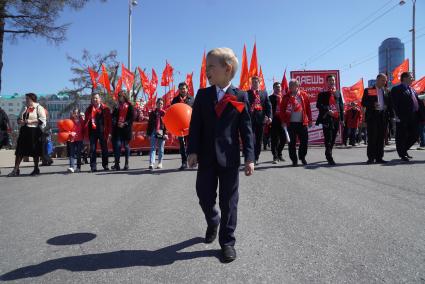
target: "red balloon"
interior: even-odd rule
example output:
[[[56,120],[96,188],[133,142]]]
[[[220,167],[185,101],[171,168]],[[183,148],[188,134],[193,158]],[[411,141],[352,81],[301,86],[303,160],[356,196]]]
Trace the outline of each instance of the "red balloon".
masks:
[[[59,130],[62,130],[63,128],[63,124],[64,120],[58,120],[57,122],[57,126]]]
[[[192,108],[186,104],[182,103],[178,103],[171,106],[166,112],[163,119],[165,125],[167,130],[171,133],[176,136],[187,136],[189,133],[189,128],[192,111]]]
[[[70,119],[65,119],[64,121],[63,119],[62,125],[61,123],[62,129],[59,130],[64,131],[72,131],[74,127],[74,122]]]
[[[66,143],[64,142],[68,141],[69,137],[69,132],[63,131],[61,132],[59,132],[57,138],[58,142],[62,143]]]

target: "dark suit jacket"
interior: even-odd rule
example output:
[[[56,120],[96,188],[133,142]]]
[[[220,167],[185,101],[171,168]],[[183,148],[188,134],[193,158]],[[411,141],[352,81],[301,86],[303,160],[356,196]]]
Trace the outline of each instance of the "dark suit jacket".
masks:
[[[362,106],[366,108],[365,117],[366,121],[368,121],[372,120],[377,117],[377,116],[379,112],[375,108],[375,103],[378,102],[378,96],[373,96],[369,95],[369,88],[366,88],[363,95],[362,100]],[[383,97],[384,99],[385,110],[385,114],[389,117],[393,117],[393,113],[391,99],[388,92],[384,89]]]
[[[393,87],[390,94],[394,111],[396,115],[400,120],[402,122],[407,122],[413,120],[417,114],[413,112],[413,101],[408,87],[403,84]],[[419,113],[422,119],[425,112],[424,106],[418,98],[418,97],[415,91],[414,93],[418,101],[419,109]]]
[[[190,154],[194,153],[198,155],[199,168],[204,168],[213,166],[217,164],[222,167],[238,167],[240,164],[240,137],[242,142],[245,161],[254,161],[254,156],[253,135],[246,93],[232,86],[226,92],[237,96],[238,101],[245,103],[245,108],[240,114],[232,104],[228,103],[219,119],[214,109],[217,102],[217,94],[215,85],[207,88],[198,90],[194,103],[190,124],[187,153]]]
[[[271,115],[273,125],[280,125],[281,123],[280,117],[278,113],[276,113],[278,106],[279,103],[281,103],[282,97],[281,95],[280,101],[277,95],[273,94],[269,96],[270,104],[271,102],[272,112],[272,117]]]
[[[252,122],[255,124],[263,124],[264,118],[266,116],[270,118],[272,118],[272,110],[270,101],[268,95],[266,91],[259,91],[260,98],[263,109],[262,111],[254,111],[251,115]],[[253,104],[255,99],[254,92],[251,90],[247,91],[248,95],[249,107]]]
[[[134,117],[134,109],[131,103],[130,103],[128,108],[126,117],[125,121],[126,125],[122,128],[118,128],[119,112],[119,108],[117,105],[114,109],[112,115],[112,137],[115,138],[121,138],[125,140],[131,140],[132,136],[132,128]]]
[[[184,101],[184,103],[192,107],[193,105],[194,100],[191,96],[187,95]],[[179,97],[181,95],[179,95],[175,97],[174,97],[171,104],[174,105],[172,104],[180,103]]]
[[[328,115],[324,115],[330,110],[329,107],[329,101],[331,93],[329,91],[325,91],[318,94],[317,103],[316,101],[316,106],[319,111],[319,114],[317,118],[316,125],[322,124],[324,123],[328,123],[330,119],[333,119]],[[342,98],[342,94],[340,92],[340,96],[338,98],[336,103],[340,106],[339,107],[340,112],[339,119],[341,121],[343,121],[344,117],[344,106]]]

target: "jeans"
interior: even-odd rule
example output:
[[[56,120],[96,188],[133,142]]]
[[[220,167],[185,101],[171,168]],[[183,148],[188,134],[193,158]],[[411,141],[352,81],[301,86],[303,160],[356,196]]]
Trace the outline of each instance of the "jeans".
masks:
[[[151,146],[150,153],[150,164],[152,164],[152,166],[155,162],[156,152],[157,142],[158,144],[158,160],[161,164],[164,153],[164,151],[165,139],[161,139],[157,138],[155,133],[153,133],[150,137],[150,142]]]
[[[77,160],[77,168],[80,169],[81,167],[81,155],[83,144],[83,142],[81,141],[70,142],[70,149],[69,162],[70,168],[76,169],[75,168],[75,157]]]
[[[425,147],[425,123],[423,122],[422,121],[419,125],[419,137],[420,147]]]
[[[119,164],[121,155],[121,149],[122,145],[124,145],[125,153],[125,163],[128,164],[130,153],[129,141],[122,139],[119,137],[113,139],[114,154],[115,160],[115,164]]]

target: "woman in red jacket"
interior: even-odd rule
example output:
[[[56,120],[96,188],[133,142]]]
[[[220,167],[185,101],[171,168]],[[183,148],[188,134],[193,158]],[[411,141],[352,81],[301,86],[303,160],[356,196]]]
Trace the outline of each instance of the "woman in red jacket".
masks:
[[[299,83],[295,78],[289,81],[289,91],[282,99],[280,111],[280,116],[283,128],[288,131],[290,140],[288,146],[288,150],[290,158],[294,167],[298,166],[298,158],[304,166],[308,164],[305,158],[307,154],[308,142],[308,127],[312,127],[312,116],[309,99],[307,94],[299,89]],[[297,137],[300,142],[297,158],[296,149]]]
[[[79,172],[81,171],[81,154],[83,145],[84,131],[84,120],[80,116],[80,112],[78,108],[74,108],[71,114],[71,118],[74,123],[74,125],[69,137],[70,146],[69,165],[68,172],[73,173],[76,171]],[[75,168],[75,157],[77,160],[77,165]]]

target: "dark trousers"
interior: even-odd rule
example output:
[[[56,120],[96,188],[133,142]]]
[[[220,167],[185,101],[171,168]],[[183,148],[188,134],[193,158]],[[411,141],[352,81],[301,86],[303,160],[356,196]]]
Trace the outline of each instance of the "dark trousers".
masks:
[[[298,162],[298,158],[301,160],[305,159],[306,155],[307,155],[308,143],[308,130],[306,126],[304,126],[302,122],[291,122],[288,127],[288,132],[290,139],[290,141],[288,145],[288,150],[290,158],[293,163],[297,163]],[[296,147],[297,139],[298,138],[300,143],[298,151],[298,156],[297,158]]]
[[[119,164],[120,163],[121,151],[122,146],[124,146],[125,152],[125,164],[128,165],[128,164],[130,153],[129,141],[121,138],[122,137],[114,137],[112,140],[114,151],[115,164]]]
[[[208,226],[216,226],[220,223],[219,236],[219,242],[221,246],[229,245],[230,246],[234,246],[235,242],[234,232],[237,224],[237,208],[239,196],[238,190],[239,182],[239,167],[225,168],[216,165],[208,168],[199,168],[197,174],[196,187],[197,195],[199,199],[199,203],[205,215]],[[221,219],[218,211],[215,206],[217,195],[217,185],[219,188],[219,205],[221,213]]]
[[[262,143],[263,139],[264,125],[259,123],[253,123],[252,125],[252,129],[254,133],[255,137],[254,141],[255,159],[255,160],[259,160],[259,155],[260,157]]]
[[[407,151],[417,142],[418,138],[418,120],[416,117],[408,121],[402,121],[396,123],[396,146],[397,152],[400,157],[403,157],[407,155]]]
[[[374,116],[367,120],[367,133],[368,137],[367,154],[369,160],[381,160],[384,155],[385,138],[386,126],[387,126],[386,121],[386,114],[382,111],[380,112],[376,112]]]
[[[187,140],[187,136],[183,137],[180,137],[178,138],[180,147],[179,151],[181,156],[182,162],[182,164],[186,164],[187,162],[187,155],[186,148]]]
[[[69,145],[70,152],[69,159],[70,163],[70,168],[75,168],[75,158],[77,161],[77,168],[80,169],[81,169],[81,154],[83,143],[82,141],[74,141],[76,142],[71,142]]]
[[[357,138],[357,128],[352,128],[344,127],[344,136],[343,134],[344,145],[347,145],[348,140],[350,144],[350,145],[355,146],[356,140],[357,142],[356,136]]]
[[[325,155],[327,160],[329,161],[333,160],[333,158],[332,153],[336,138],[339,128],[339,120],[332,119],[331,122],[327,123],[323,125],[323,131],[325,143]]]
[[[283,129],[280,123],[273,123],[270,130],[271,142],[271,150],[273,157],[274,161],[275,160],[282,157],[282,152],[286,143],[286,137]]]
[[[96,169],[96,154],[97,142],[98,140],[101,148],[102,158],[102,166],[107,168],[108,164],[108,155],[107,142],[104,137],[104,134],[100,132],[94,131],[93,131],[89,134],[90,144],[90,154],[91,152],[90,161],[90,165],[91,169]]]

